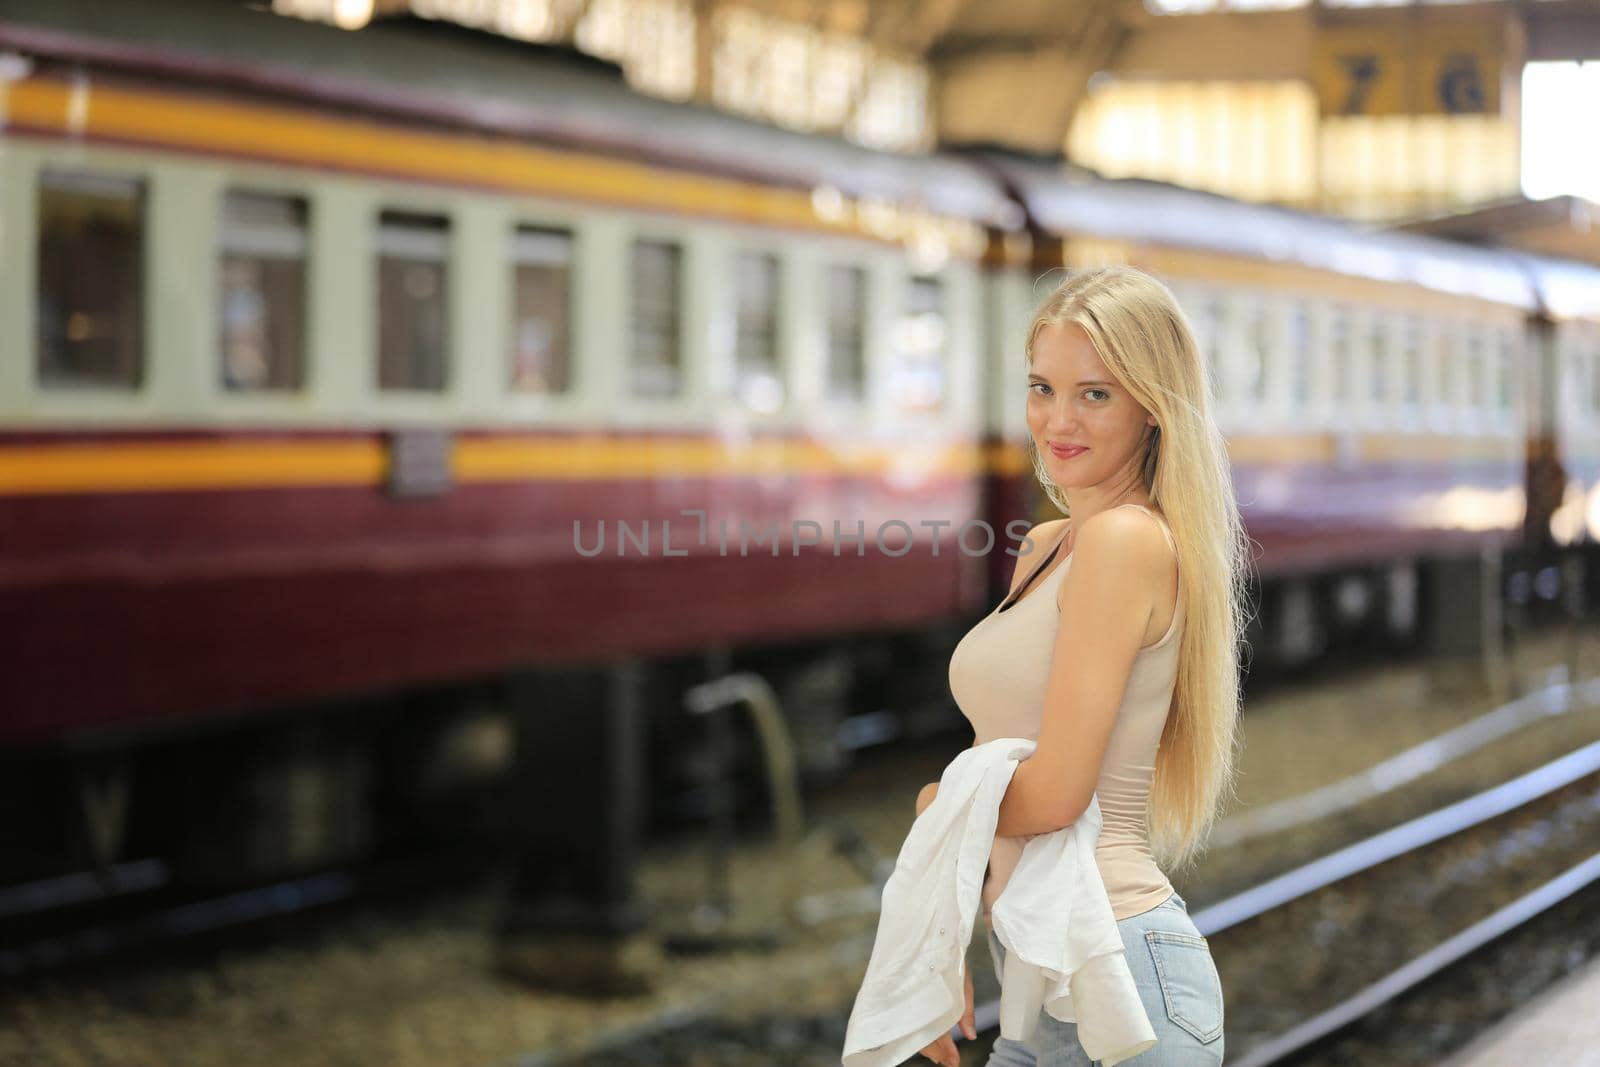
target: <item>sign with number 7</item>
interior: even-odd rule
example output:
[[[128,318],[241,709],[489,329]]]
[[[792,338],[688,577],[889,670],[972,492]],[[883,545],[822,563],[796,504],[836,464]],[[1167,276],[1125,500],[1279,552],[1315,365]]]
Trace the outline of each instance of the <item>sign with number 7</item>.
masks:
[[[1370,116],[1412,114],[1498,114],[1501,104],[1500,84],[1507,57],[1506,43],[1499,23],[1431,22],[1415,19],[1395,20],[1390,12],[1373,12],[1374,18],[1319,26],[1316,39],[1313,75],[1322,116]]]

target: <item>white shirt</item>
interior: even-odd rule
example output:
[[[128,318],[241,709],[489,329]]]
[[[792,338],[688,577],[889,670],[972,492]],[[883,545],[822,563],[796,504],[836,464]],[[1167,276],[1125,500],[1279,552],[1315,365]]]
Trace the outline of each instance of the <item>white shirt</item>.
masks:
[[[964,1008],[963,971],[1002,800],[1018,764],[1035,750],[1033,740],[1008,736],[963,751],[944,770],[934,802],[914,821],[883,891],[879,925],[865,975],[848,1023],[842,1062],[845,1067],[895,1067],[954,1027]],[[1093,855],[1102,820],[1096,796],[1085,813],[1069,827],[1030,837],[1014,872],[991,912],[990,923],[1006,951],[1001,996],[1001,1036],[1023,1042],[1033,1036],[1041,1008],[1060,1021],[1075,1022],[1085,1053],[1109,1066],[1153,1047],[1157,1041],[1125,958],[1123,943]]]

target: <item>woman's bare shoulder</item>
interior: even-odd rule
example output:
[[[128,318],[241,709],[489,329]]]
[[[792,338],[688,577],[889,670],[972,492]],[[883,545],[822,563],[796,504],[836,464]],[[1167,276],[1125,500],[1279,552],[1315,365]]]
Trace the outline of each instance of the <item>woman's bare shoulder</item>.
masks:
[[[1086,520],[1078,531],[1074,551],[1117,567],[1127,578],[1130,594],[1143,590],[1154,600],[1159,598],[1162,589],[1170,585],[1177,566],[1177,561],[1159,521],[1152,514],[1133,507],[1106,509]],[[1065,594],[1065,582],[1060,593]]]
[[[1151,569],[1157,574],[1166,568],[1159,564],[1175,562],[1162,525],[1163,519],[1158,519],[1155,514],[1139,508],[1129,506],[1109,508],[1085,520],[1078,534],[1079,543],[1087,546],[1114,545],[1135,546],[1140,557],[1154,565]]]

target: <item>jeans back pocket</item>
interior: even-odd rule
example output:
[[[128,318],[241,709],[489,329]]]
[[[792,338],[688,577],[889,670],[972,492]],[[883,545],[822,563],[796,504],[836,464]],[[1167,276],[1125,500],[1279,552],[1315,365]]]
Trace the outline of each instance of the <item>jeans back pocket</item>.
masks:
[[[1149,930],[1144,935],[1156,969],[1169,1019],[1203,1043],[1209,1043],[1222,1035],[1224,1021],[1223,997],[1219,977],[1205,937],[1171,931]]]

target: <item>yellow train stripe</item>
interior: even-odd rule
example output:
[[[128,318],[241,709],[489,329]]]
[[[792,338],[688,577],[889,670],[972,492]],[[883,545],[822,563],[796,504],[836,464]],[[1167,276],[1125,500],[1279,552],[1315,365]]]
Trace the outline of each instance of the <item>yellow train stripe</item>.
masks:
[[[238,441],[201,443],[163,442],[111,444],[28,445],[0,448],[0,495],[27,493],[108,493],[144,491],[372,485],[381,481],[388,468],[383,444],[373,441],[279,443]]]
[[[437,134],[317,115],[307,111],[98,85],[80,89],[40,77],[12,83],[6,99],[9,123],[70,137],[88,136],[196,151],[264,158],[295,165],[395,175],[442,184],[497,188],[505,191],[717,217],[761,224],[847,234],[879,241],[897,241],[917,228],[946,229],[954,254],[976,259],[985,242],[983,228],[971,222],[906,211],[857,213],[856,203],[846,196],[836,218],[821,214],[809,192],[675,170],[577,151],[464,135]]]
[[[993,443],[981,449],[955,444],[936,446],[834,446],[811,441],[768,440],[732,448],[714,440],[671,438],[585,440],[505,437],[457,439],[451,453],[451,475],[456,483],[675,477],[742,477],[766,475],[850,475],[906,482],[991,475],[1014,477],[1032,474],[1025,448],[1013,442]],[[0,448],[0,495],[63,494],[355,486],[380,487],[389,476],[389,450],[381,439],[340,441],[238,441],[27,444]],[[1520,438],[1375,435],[1356,438],[1350,459],[1358,462],[1476,460],[1520,461],[1524,449]],[[1241,464],[1338,463],[1340,445],[1331,434],[1237,437],[1228,442],[1232,460]]]
[[[451,477],[458,483],[546,480],[829,474],[851,474],[909,481],[978,475],[981,457],[971,448],[949,445],[929,449],[829,447],[812,442],[767,441],[733,449],[713,441],[668,438],[585,442],[568,439],[468,439],[456,441],[451,453]],[[336,442],[149,442],[22,445],[0,448],[0,495],[63,494],[383,485],[389,475],[388,448],[380,439]]]
[[[993,442],[986,447],[984,458],[984,468],[994,475],[1004,477],[1017,477],[1032,473],[1032,464],[1024,445],[1004,442]]]
[[[716,441],[675,439],[634,441],[613,439],[575,446],[573,442],[557,440],[469,439],[456,443],[452,468],[459,481],[485,481],[551,478],[649,477],[666,475],[743,476],[766,474],[849,474],[871,476],[942,477],[977,474],[980,460],[971,448],[947,444],[923,456],[908,448],[830,446],[815,442],[774,440],[760,441],[732,449]]]

